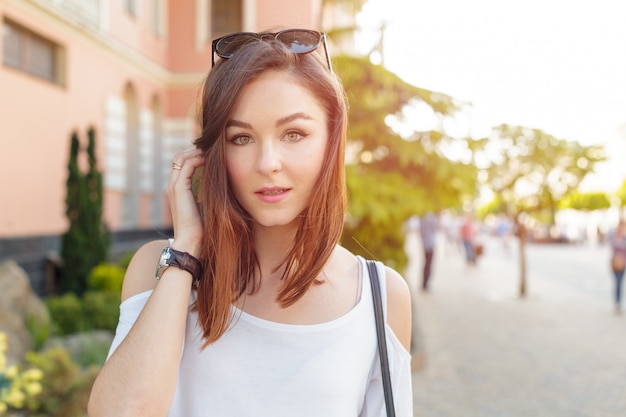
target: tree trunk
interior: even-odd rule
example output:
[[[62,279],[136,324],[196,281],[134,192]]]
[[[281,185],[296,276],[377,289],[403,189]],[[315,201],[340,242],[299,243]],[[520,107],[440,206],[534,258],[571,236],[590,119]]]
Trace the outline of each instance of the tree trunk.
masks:
[[[526,255],[526,230],[524,225],[516,217],[517,231],[518,229],[519,247],[520,271],[519,294],[520,298],[525,298],[527,290],[527,286]]]
[[[515,228],[517,232],[517,237],[519,240],[519,260],[520,264],[519,285],[519,297],[522,298],[526,297],[526,228],[520,218],[520,213],[513,218],[515,223]]]

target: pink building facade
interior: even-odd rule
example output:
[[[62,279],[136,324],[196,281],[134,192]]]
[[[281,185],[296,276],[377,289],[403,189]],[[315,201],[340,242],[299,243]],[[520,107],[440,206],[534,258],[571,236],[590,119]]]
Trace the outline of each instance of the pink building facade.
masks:
[[[173,155],[191,144],[197,133],[196,114],[200,85],[211,65],[211,40],[225,33],[237,31],[255,31],[280,27],[320,28],[322,0],[0,0],[0,23],[2,30],[0,41],[0,178],[0,239],[60,235],[68,227],[64,212],[70,136],[76,130],[85,147],[89,127],[96,129],[97,155],[105,186],[104,220],[112,231],[168,228],[169,219],[165,196],[165,188]]]

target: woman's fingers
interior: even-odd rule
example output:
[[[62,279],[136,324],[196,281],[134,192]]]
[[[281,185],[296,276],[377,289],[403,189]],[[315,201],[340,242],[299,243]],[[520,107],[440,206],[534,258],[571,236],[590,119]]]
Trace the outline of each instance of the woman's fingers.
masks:
[[[168,187],[168,195],[172,216],[176,245],[179,250],[184,250],[194,254],[199,247],[202,235],[202,224],[195,199],[192,193],[192,178],[193,174],[197,168],[203,165],[204,161],[201,151],[194,148],[190,148],[177,154],[173,159]]]
[[[193,174],[197,168],[203,165],[204,161],[201,151],[196,149],[192,149],[177,154],[172,163],[172,167],[168,189],[168,193],[171,195],[183,193],[186,191],[191,191],[192,179]]]
[[[178,176],[185,166],[185,163],[190,160],[196,160],[199,158],[201,159],[202,154],[201,151],[195,148],[190,148],[176,154],[172,162],[171,168],[170,183],[171,184],[173,180],[177,180]]]

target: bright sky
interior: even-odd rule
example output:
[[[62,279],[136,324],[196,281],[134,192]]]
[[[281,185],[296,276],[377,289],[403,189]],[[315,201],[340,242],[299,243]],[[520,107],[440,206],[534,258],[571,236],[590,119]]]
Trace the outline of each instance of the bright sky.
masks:
[[[376,28],[383,19],[387,21],[384,56],[385,66],[411,84],[447,94],[457,99],[472,103],[472,135],[476,137],[487,134],[489,127],[502,123],[516,124],[540,129],[559,138],[577,140],[584,144],[605,143],[610,139],[626,142],[626,127],[619,128],[626,124],[626,14],[622,0],[368,0],[358,21],[366,27]]]

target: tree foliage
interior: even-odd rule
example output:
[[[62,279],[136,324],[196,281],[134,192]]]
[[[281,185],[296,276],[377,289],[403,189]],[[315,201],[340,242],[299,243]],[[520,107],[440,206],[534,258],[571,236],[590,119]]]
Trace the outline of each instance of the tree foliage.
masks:
[[[102,174],[99,170],[96,156],[95,129],[91,128],[88,131],[88,144],[87,148],[88,166],[88,170],[84,176],[85,198],[85,210],[82,217],[82,228],[88,239],[84,255],[88,257],[91,268],[106,260],[108,254],[109,240],[109,235],[103,222],[103,178]]]
[[[620,207],[622,207],[626,206],[626,180],[624,180],[619,188],[616,193],[616,197],[620,199]]]
[[[526,295],[526,267],[525,244],[526,234],[524,217],[532,213],[548,213],[550,225],[555,223],[555,214],[561,200],[575,193],[580,183],[588,173],[592,172],[596,163],[604,160],[604,149],[599,146],[584,146],[577,142],[557,138],[538,129],[503,124],[494,128],[491,137],[483,139],[485,146],[479,153],[477,160],[481,160],[486,166],[487,179],[486,184],[490,186],[501,205],[502,211],[514,219],[520,240],[520,281],[519,292],[522,297]]]
[[[58,291],[63,292],[73,292],[81,295],[87,287],[86,281],[90,270],[100,263],[106,260],[109,242],[109,237],[102,220],[103,189],[102,176],[97,167],[97,162],[95,154],[95,131],[91,128],[88,132],[88,140],[87,153],[89,169],[84,175],[79,168],[80,143],[77,132],[73,132],[71,136],[70,152],[68,164],[68,170],[66,202],[66,214],[69,225],[68,229],[61,237],[61,252],[62,266],[58,283]]]
[[[322,6],[319,11],[319,20],[322,27],[324,27],[324,31],[328,38],[340,43],[344,41],[351,43],[355,32],[360,28],[353,22],[349,23],[341,19],[341,26],[328,26],[328,24],[335,25],[338,23],[333,17],[344,14],[347,16],[356,16],[362,9],[367,0],[322,0]]]
[[[560,201],[559,206],[560,209],[571,209],[587,211],[599,210],[609,208],[611,204],[610,200],[606,193],[602,192],[591,192],[583,193],[575,191],[566,196]]]
[[[82,249],[86,243],[87,237],[81,230],[81,223],[80,214],[84,203],[83,194],[82,176],[78,166],[78,158],[80,146],[77,132],[73,132],[71,136],[70,154],[68,164],[68,177],[66,183],[66,214],[69,224],[68,230],[62,235],[61,242],[61,258],[63,262],[58,284],[58,288],[61,292],[72,291],[78,292],[80,288],[81,277],[82,273],[86,277],[88,269],[86,259],[82,254]]]
[[[380,65],[373,64],[366,58],[342,56],[335,58],[335,70],[343,81],[350,107],[349,116],[349,138],[347,172],[347,180],[350,197],[349,217],[344,235],[343,244],[351,250],[364,256],[378,258],[398,268],[405,264],[403,224],[411,215],[460,206],[463,200],[476,195],[476,169],[473,164],[452,159],[444,150],[461,144],[461,148],[469,149],[469,140],[449,137],[439,130],[425,131],[412,130],[410,134],[402,135],[390,127],[389,117],[406,122],[405,109],[420,102],[428,105],[439,117],[450,117],[460,109],[452,97],[420,88],[407,83]]]
[[[546,210],[551,213],[552,224],[559,201],[577,189],[580,183],[588,173],[592,172],[597,162],[604,161],[604,152],[602,146],[584,146],[577,142],[557,138],[538,129],[503,124],[495,128],[490,138],[486,139],[486,145],[482,155],[489,163],[486,171],[488,176],[487,183],[515,213],[522,212],[529,213]]]

